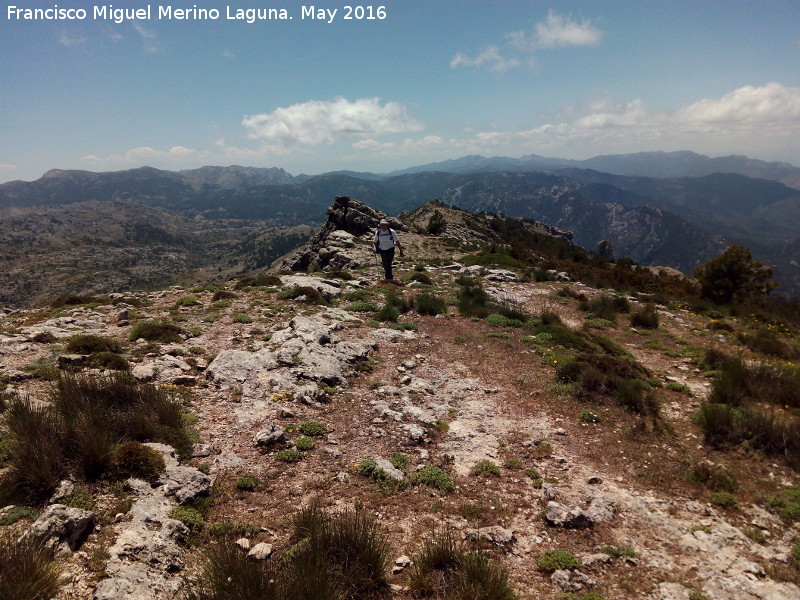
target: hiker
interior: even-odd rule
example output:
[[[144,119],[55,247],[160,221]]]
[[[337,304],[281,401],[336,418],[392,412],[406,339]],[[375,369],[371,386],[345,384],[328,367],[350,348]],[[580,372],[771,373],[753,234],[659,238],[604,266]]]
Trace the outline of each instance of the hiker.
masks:
[[[386,280],[393,280],[392,265],[396,247],[398,248],[400,257],[404,257],[404,251],[396,233],[393,229],[389,228],[389,224],[386,219],[382,219],[379,223],[379,228],[376,232],[374,238],[375,254],[380,254]]]

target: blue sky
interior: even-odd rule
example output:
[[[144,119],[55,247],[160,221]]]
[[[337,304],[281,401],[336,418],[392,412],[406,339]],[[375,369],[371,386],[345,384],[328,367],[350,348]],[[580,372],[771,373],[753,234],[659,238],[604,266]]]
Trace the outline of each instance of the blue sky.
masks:
[[[385,19],[344,20],[346,2],[249,1],[141,2],[32,1],[3,2],[0,25],[0,181],[36,179],[50,168],[108,171],[144,166],[176,170],[212,165],[278,166],[296,175],[344,169],[382,172],[470,154],[517,156],[528,154],[581,159],[603,154],[686,149],[714,156],[737,154],[800,165],[800,4],[799,0],[589,1],[489,1],[391,0],[362,7],[385,7]],[[86,9],[86,19],[27,19],[11,9]],[[158,8],[218,9],[217,20],[158,19]],[[151,19],[95,19],[94,8],[111,5],[116,9],[151,7]],[[292,20],[245,21],[226,18],[244,8],[285,9]],[[332,22],[301,18],[303,6],[338,10]]]

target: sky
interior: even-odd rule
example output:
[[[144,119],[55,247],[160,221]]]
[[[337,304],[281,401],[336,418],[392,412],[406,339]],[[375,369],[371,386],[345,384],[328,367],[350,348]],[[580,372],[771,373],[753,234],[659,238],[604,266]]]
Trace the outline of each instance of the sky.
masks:
[[[519,157],[527,154],[576,159],[631,152],[690,150],[711,156],[739,155],[800,165],[800,0],[680,0],[500,1],[387,0],[381,4],[281,1],[112,2],[4,0],[0,17],[0,181],[36,179],[52,168],[110,171],[147,166],[175,170],[218,164],[284,168],[293,175],[348,170],[380,173],[472,154]]]

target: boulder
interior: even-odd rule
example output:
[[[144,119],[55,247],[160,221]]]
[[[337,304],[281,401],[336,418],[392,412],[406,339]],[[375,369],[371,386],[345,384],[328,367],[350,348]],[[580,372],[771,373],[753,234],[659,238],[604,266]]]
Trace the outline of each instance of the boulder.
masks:
[[[284,442],[286,438],[285,433],[282,427],[275,423],[271,423],[269,426],[257,432],[253,438],[253,444],[258,447],[260,446],[267,447]]]
[[[547,503],[544,516],[545,520],[549,525],[566,529],[579,529],[588,528],[593,526],[593,522],[584,512],[580,507],[565,507],[555,501],[551,501]]]
[[[30,539],[42,542],[60,554],[73,552],[79,549],[94,527],[96,516],[93,512],[71,507],[61,504],[54,504],[48,507],[23,535],[21,539]]]

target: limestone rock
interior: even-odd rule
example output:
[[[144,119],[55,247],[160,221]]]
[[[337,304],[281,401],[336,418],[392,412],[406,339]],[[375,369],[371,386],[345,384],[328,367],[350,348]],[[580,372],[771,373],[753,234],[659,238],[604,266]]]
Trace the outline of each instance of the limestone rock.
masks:
[[[68,553],[78,550],[94,527],[96,516],[93,512],[71,507],[61,504],[54,504],[48,507],[23,535],[21,539],[31,539],[40,541],[53,548],[59,553]]]
[[[285,433],[282,427],[275,423],[271,423],[267,428],[263,429],[256,433],[253,439],[253,444],[256,446],[270,446],[286,441]]]
[[[554,501],[547,502],[544,518],[549,525],[568,529],[580,529],[592,527],[593,523],[591,519],[587,516],[581,508],[577,507],[567,508]]]
[[[500,526],[488,526],[488,527],[466,530],[467,539],[482,540],[488,541],[499,546],[504,546],[512,543],[514,536],[513,531],[504,528]]]
[[[265,560],[271,556],[273,551],[272,545],[263,542],[257,544],[250,549],[247,556],[252,559],[261,561]]]

